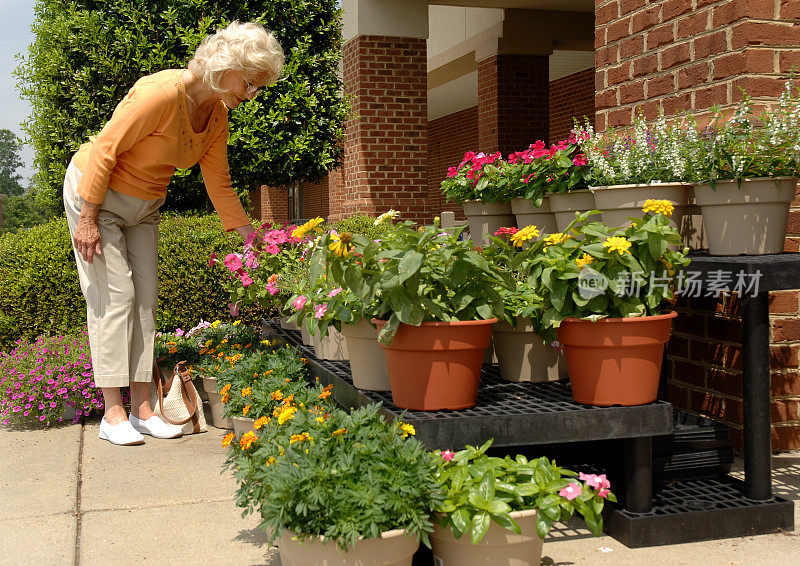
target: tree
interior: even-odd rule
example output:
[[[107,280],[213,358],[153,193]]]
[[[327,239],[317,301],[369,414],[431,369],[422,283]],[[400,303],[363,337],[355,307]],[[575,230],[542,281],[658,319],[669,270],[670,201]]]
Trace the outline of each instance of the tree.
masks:
[[[7,129],[0,129],[0,193],[9,196],[20,196],[24,193],[24,189],[20,183],[22,179],[21,175],[16,171],[24,166],[22,160],[19,154],[22,144],[18,137],[11,131]]]
[[[337,72],[341,41],[340,10],[337,0],[176,0],[36,0],[35,40],[15,74],[24,97],[30,100],[34,111],[24,128],[35,148],[36,188],[37,199],[56,215],[63,210],[60,191],[68,161],[81,143],[100,130],[128,89],[140,76],[168,68],[184,67],[202,38],[234,20],[259,22],[275,32],[286,53],[285,79],[268,88],[253,101],[230,112],[229,158],[234,186],[243,194],[261,184],[282,185],[295,181],[317,180],[341,163],[343,126],[346,109]],[[177,172],[169,188],[168,208],[183,210],[205,209],[206,195],[200,183],[199,167]]]

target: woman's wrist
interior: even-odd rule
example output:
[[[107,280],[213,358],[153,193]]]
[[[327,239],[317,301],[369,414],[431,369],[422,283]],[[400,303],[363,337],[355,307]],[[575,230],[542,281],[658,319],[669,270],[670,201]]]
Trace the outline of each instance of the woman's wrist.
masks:
[[[256,230],[250,225],[246,225],[244,226],[236,227],[235,229],[240,235],[244,241],[247,241],[249,236]]]

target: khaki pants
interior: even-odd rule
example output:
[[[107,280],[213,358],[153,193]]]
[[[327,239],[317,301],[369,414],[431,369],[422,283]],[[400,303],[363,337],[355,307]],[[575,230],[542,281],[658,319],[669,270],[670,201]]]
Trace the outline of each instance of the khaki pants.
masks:
[[[149,382],[152,377],[158,280],[157,263],[158,226],[160,218],[158,210],[164,199],[150,201],[122,194],[109,188],[100,209],[98,223],[101,239],[102,255],[95,255],[92,264],[87,263],[73,246],[78,268],[81,289],[86,300],[88,331],[95,383],[99,387],[127,387],[131,381]],[[64,180],[64,202],[70,233],[75,234],[83,201],[76,191],[82,172],[71,162]]]

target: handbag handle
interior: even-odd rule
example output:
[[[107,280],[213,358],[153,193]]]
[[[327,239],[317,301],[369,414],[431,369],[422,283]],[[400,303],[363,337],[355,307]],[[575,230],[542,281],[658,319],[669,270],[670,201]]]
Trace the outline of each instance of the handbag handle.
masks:
[[[191,379],[185,365],[185,361],[178,362],[173,370],[173,374],[169,381],[165,383],[165,379],[163,373],[158,365],[157,361],[154,361],[153,376],[153,380],[156,385],[158,400],[162,419],[171,424],[176,425],[182,425],[196,418],[197,407],[195,391],[190,391]],[[173,420],[166,416],[163,405],[164,397],[164,389],[170,389],[176,376],[179,377],[181,384],[181,394],[184,404],[189,412],[188,418],[181,420]]]

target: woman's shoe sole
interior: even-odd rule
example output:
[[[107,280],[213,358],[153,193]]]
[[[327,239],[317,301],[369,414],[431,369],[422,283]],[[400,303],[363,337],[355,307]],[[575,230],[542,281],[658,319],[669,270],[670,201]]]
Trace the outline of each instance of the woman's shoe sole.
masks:
[[[108,441],[112,444],[116,445],[125,446],[140,445],[144,444],[144,440],[139,441],[135,441],[127,443],[116,443],[112,441],[108,437],[108,436],[101,432],[98,436],[101,439]]]

